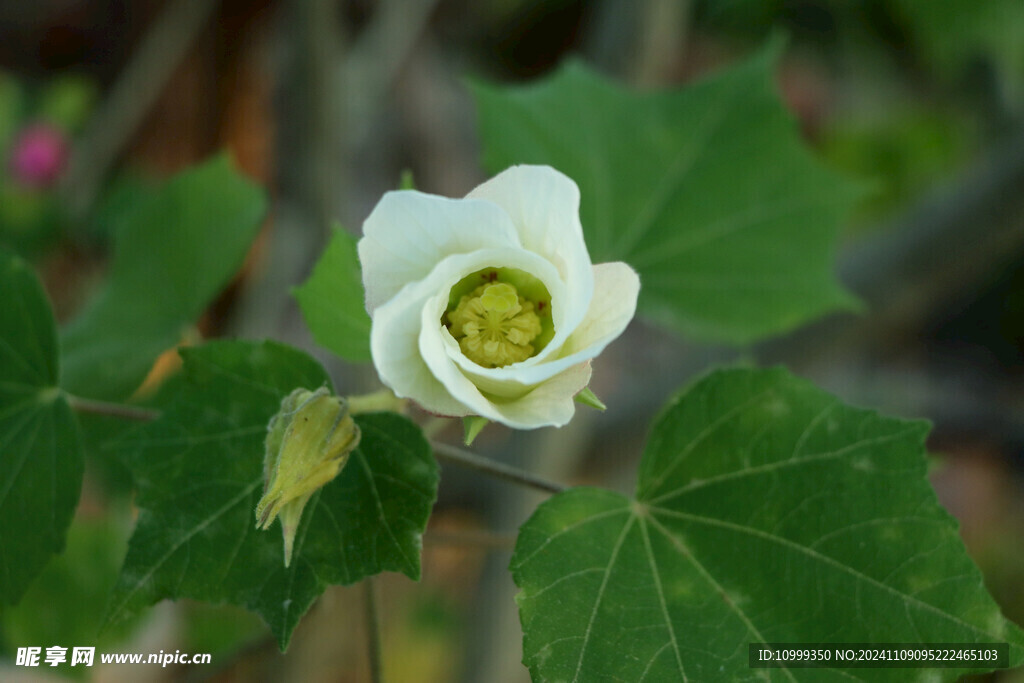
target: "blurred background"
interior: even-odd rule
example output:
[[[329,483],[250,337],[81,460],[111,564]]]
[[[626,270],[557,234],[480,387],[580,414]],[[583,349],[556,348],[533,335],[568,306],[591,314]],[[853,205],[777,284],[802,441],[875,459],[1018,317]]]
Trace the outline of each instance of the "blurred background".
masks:
[[[601,415],[583,410],[568,428],[527,433],[486,428],[473,449],[561,481],[629,491],[650,420],[669,396],[708,365],[740,359],[783,364],[854,404],[934,421],[932,480],[1007,617],[1024,624],[1024,1],[1012,0],[39,0],[0,0],[0,241],[36,263],[61,321],[73,316],[101,282],[110,252],[110,218],[153,182],[227,148],[240,169],[270,192],[273,210],[244,268],[198,324],[200,336],[274,337],[310,349],[352,393],[374,386],[372,370],[346,366],[314,346],[288,290],[308,276],[335,219],[354,233],[383,192],[396,187],[407,169],[421,190],[459,197],[484,178],[467,78],[520,83],[543,76],[571,54],[638,89],[677,87],[747,55],[776,32],[789,38],[777,75],[780,93],[818,157],[870,189],[848,226],[837,261],[842,280],[869,304],[864,315],[837,315],[768,343],[740,350],[694,346],[639,321],[596,362],[593,389],[610,407]],[[76,672],[102,681],[366,681],[369,675],[359,587],[329,589],[296,631],[290,651],[282,656],[258,619],[237,609],[182,602],[163,604],[127,625],[95,634],[133,523],[130,485],[115,464],[91,460],[67,552],[49,566],[20,605],[0,612],[0,647],[8,658],[17,644],[97,645],[98,650],[212,652],[213,666],[95,668]],[[543,497],[446,467],[438,504],[425,539],[423,581],[381,576],[385,675],[392,681],[526,682],[508,561],[516,529]],[[46,669],[15,669],[9,660],[0,669],[3,680],[47,680]],[[173,356],[166,357],[153,377],[173,372]],[[984,680],[1024,681],[1019,671]],[[462,428],[440,434],[455,443]]]

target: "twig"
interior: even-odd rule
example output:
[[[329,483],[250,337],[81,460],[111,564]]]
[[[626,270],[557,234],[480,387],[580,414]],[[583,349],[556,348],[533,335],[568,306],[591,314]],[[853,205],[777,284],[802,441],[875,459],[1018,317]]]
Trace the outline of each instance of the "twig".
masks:
[[[357,145],[364,141],[370,127],[378,115],[386,95],[423,34],[439,0],[383,0],[378,6],[370,24],[353,45],[342,72],[342,79],[346,92],[352,93],[346,102],[350,145]]]
[[[77,412],[106,416],[139,421],[151,421],[160,417],[161,411],[141,407],[82,398],[70,394],[66,394],[67,401],[72,409]]]
[[[242,338],[270,337],[296,344],[304,342],[289,288],[304,280],[327,240],[332,220],[348,201],[349,183],[343,146],[348,130],[343,103],[348,94],[337,82],[344,38],[338,20],[337,2],[333,0],[287,0],[280,3],[283,47],[275,97],[275,199],[273,225],[260,252],[262,261],[255,277],[246,278],[228,324],[229,333]]]
[[[368,653],[372,683],[382,683],[383,679],[382,667],[382,648],[379,616],[375,582],[374,577],[369,577],[363,580],[364,590],[365,621],[367,633]]]
[[[635,83],[642,86],[653,86],[662,85],[673,68],[681,61],[685,50],[686,36],[692,14],[691,2],[687,0],[645,0],[642,4],[640,23],[641,30],[634,36],[635,46],[632,68],[632,76]]]
[[[448,444],[437,442],[431,442],[435,454],[439,459],[508,481],[540,490],[549,493],[559,493],[566,490],[566,486],[545,480],[530,473],[480,456],[471,452]]]
[[[168,5],[144,36],[108,96],[91,118],[83,137],[75,149],[61,187],[66,205],[73,215],[82,216],[88,211],[95,199],[101,185],[123,148],[141,123],[172,73],[219,4],[218,0],[177,0]]]

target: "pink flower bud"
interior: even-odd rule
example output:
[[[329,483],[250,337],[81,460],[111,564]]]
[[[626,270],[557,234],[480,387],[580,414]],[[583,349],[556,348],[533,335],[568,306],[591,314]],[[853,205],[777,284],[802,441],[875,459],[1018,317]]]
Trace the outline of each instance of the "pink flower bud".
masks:
[[[23,128],[16,137],[12,145],[9,163],[10,172],[16,182],[24,186],[36,189],[43,189],[52,186],[63,170],[68,156],[68,143],[63,132],[54,126],[44,123],[36,123]]]

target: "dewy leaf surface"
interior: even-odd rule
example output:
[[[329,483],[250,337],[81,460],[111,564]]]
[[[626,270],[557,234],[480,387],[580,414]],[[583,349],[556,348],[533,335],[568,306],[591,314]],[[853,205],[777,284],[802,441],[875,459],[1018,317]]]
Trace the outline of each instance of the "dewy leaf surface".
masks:
[[[0,602],[11,604],[16,603],[50,558],[64,548],[66,532],[78,500],[82,484],[83,460],[78,428],[67,402],[57,387],[59,377],[58,348],[54,321],[47,298],[37,277],[23,261],[0,249],[0,291],[4,295],[0,309],[0,539]]]
[[[274,343],[217,342],[182,351],[187,381],[177,399],[159,420],[146,425],[120,443],[138,483],[139,518],[107,618],[113,620],[164,598],[192,598],[213,602],[225,601],[249,608],[264,617],[283,649],[302,615],[329,584],[350,584],[382,571],[395,571],[419,579],[421,536],[436,494],[438,471],[425,440],[413,424],[396,414],[378,413],[357,416],[363,439],[338,477],[322,489],[307,505],[297,534],[290,568],[283,567],[283,544],[279,523],[262,532],[255,528],[254,508],[262,493],[264,440],[268,420],[278,411],[281,399],[297,386],[313,389],[329,383],[323,369],[305,353]]]
[[[365,299],[355,237],[336,226],[330,243],[305,283],[295,290],[295,294],[306,322],[318,344],[352,362],[367,362],[371,359],[369,341],[371,320],[365,309]]]
[[[623,260],[633,266],[641,276],[640,312],[697,339],[743,344],[787,330],[831,310],[855,305],[833,278],[831,260],[837,234],[858,192],[812,157],[800,141],[794,122],[775,94],[772,77],[778,49],[772,46],[733,68],[679,91],[635,93],[621,88],[578,63],[570,62],[546,80],[524,87],[475,86],[486,165],[493,173],[517,163],[548,164],[572,177],[581,189],[581,220],[593,262]]]
[[[108,282],[89,307],[63,331],[64,386],[71,394],[118,401],[130,395],[141,383],[158,355],[179,343],[187,329],[239,269],[265,214],[266,201],[260,189],[234,171],[228,156],[221,156],[175,177],[164,186],[123,211],[114,227],[116,246]]]
[[[1011,642],[1010,663],[1024,660],[1024,635],[1001,615],[959,539],[956,522],[940,507],[926,478],[925,423],[893,419],[850,407],[783,370],[731,369],[710,374],[669,405],[656,423],[641,464],[636,500],[594,488],[572,489],[545,502],[522,528],[512,562],[524,635],[524,659],[536,681],[871,681],[954,680],[964,669],[748,669],[748,642],[870,642],[893,643]]]

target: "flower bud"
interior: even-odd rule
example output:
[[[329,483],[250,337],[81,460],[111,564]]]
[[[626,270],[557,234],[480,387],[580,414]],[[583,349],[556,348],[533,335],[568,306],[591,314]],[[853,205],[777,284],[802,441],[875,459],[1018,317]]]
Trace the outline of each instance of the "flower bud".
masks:
[[[268,423],[264,464],[264,493],[255,510],[257,527],[265,530],[276,518],[280,517],[284,539],[285,567],[290,564],[294,539],[305,506],[313,494],[336,477],[360,441],[360,432],[349,413],[345,399],[333,395],[324,387],[314,392],[298,388],[281,401],[281,409]]]

